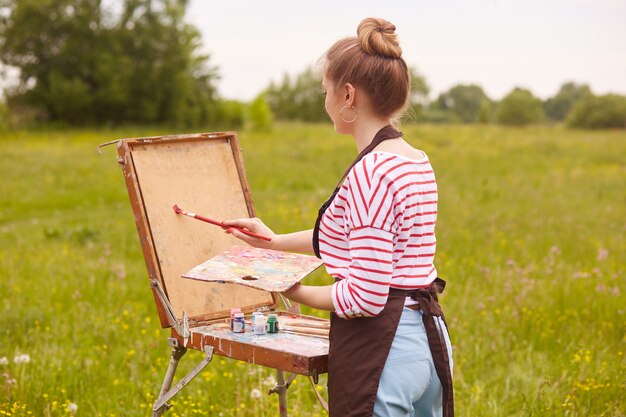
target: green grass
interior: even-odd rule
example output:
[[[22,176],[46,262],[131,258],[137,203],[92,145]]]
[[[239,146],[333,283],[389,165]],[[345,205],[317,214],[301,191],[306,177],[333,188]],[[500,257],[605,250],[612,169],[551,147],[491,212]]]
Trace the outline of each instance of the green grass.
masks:
[[[417,126],[404,129],[410,142],[428,153],[436,171],[440,193],[437,268],[449,285],[442,299],[454,344],[456,409],[459,416],[624,416],[626,412],[625,310],[626,210],[626,133],[622,131],[585,132],[543,127],[514,129],[491,126]],[[115,138],[174,133],[157,129],[6,132],[0,138],[0,339],[0,358],[7,357],[9,364],[0,364],[0,416],[69,416],[68,402],[78,404],[78,416],[148,416],[169,360],[168,331],[160,329],[121,171],[113,147],[98,156],[95,145]],[[329,125],[278,124],[272,133],[239,133],[258,216],[279,233],[312,227],[317,208],[356,153],[352,138],[336,135]],[[175,399],[170,416],[261,416],[277,414],[277,399],[265,395],[273,371],[219,357]],[[296,416],[324,416],[305,378],[298,378],[289,395],[289,410]],[[201,359],[201,352],[190,352],[181,360],[180,377]],[[318,272],[307,283],[329,283],[329,278]],[[30,363],[16,364],[12,359],[19,354],[30,354]],[[251,398],[252,389],[262,390],[261,399]],[[326,394],[324,377],[318,388]]]

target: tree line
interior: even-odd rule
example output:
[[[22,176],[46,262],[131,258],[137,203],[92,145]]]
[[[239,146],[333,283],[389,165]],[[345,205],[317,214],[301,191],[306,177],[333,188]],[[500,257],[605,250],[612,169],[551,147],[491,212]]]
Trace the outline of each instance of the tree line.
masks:
[[[0,127],[12,119],[16,124],[38,122],[72,125],[112,125],[124,123],[237,128],[269,129],[275,119],[314,122],[327,121],[321,87],[321,74],[311,67],[294,76],[285,75],[280,82],[272,82],[250,103],[222,99],[217,92],[218,68],[210,64],[210,56],[199,53],[201,38],[198,29],[183,21],[189,0],[119,0],[116,11],[105,7],[100,0],[0,0],[0,67],[19,68],[19,81],[5,92],[5,102],[0,104]],[[520,126],[533,123],[564,122],[567,126],[581,128],[626,128],[626,97],[614,94],[596,96],[585,84],[565,83],[555,96],[543,101],[526,89],[516,88],[499,101],[490,99],[479,85],[457,85],[429,101],[430,89],[423,75],[411,67],[412,83],[411,105],[403,122],[454,123],[497,123]]]
[[[534,96],[530,90],[516,87],[500,100],[496,101],[489,98],[480,86],[459,84],[440,94],[432,101],[428,100],[429,87],[424,77],[412,68],[412,87],[411,106],[404,118],[404,122],[453,123],[495,123],[518,126],[536,123],[555,123],[564,122],[567,126],[577,128],[626,128],[626,97],[615,94],[595,96],[588,85],[567,82],[562,85],[556,95],[544,101]],[[310,121],[322,121],[327,119],[323,109],[324,100],[321,94],[315,94],[319,88],[319,76],[315,77],[311,68],[292,78],[286,75],[280,84],[271,83],[264,93],[269,107],[278,119]]]

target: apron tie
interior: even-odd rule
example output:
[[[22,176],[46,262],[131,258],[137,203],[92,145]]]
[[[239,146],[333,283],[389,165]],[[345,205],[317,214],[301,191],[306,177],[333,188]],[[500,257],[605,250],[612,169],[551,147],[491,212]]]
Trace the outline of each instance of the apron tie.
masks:
[[[443,409],[443,417],[454,417],[453,384],[449,358],[442,327],[439,323],[441,319],[445,324],[445,319],[443,313],[439,304],[437,295],[443,292],[446,282],[440,278],[436,278],[430,286],[426,288],[414,290],[408,290],[390,289],[390,293],[398,293],[402,292],[419,302],[420,308],[423,314],[422,319],[426,330],[428,342],[431,352],[436,372],[441,382],[443,393],[442,397]]]

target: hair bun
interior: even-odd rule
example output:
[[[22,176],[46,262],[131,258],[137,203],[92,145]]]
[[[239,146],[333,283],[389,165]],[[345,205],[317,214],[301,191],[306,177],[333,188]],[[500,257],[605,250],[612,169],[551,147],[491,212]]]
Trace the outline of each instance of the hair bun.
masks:
[[[382,18],[366,18],[360,22],[357,31],[357,35],[362,49],[367,53],[371,55],[378,55],[396,59],[401,57],[402,51],[400,47],[398,38],[395,32],[396,28],[393,24]]]

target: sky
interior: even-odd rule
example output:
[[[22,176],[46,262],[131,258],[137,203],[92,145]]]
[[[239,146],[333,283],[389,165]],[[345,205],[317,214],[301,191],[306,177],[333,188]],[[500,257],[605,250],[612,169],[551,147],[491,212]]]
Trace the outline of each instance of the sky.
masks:
[[[440,93],[459,83],[474,83],[480,85],[491,99],[499,100],[516,86],[530,89],[536,96],[545,99],[556,94],[562,83],[569,81],[588,84],[595,94],[617,93],[626,95],[626,0],[428,0],[344,0],[307,2],[290,0],[233,0],[225,1],[191,0],[186,19],[201,31],[203,38],[203,52],[211,54],[210,63],[217,67],[221,77],[217,86],[222,97],[247,101],[253,98],[273,81],[280,82],[286,73],[293,77],[315,63],[337,39],[356,35],[357,24],[365,17],[383,17],[396,25],[405,61],[423,75],[431,89],[430,98],[434,99]]]

